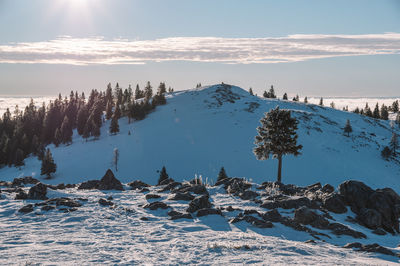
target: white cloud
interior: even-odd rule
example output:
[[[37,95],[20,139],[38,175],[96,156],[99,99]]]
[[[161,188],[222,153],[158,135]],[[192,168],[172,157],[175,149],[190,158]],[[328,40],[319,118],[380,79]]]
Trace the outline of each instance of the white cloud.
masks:
[[[294,62],[322,58],[345,56],[374,55],[385,54],[400,54],[400,33],[386,33],[382,34],[348,35],[290,35],[286,37],[274,38],[230,38],[208,37],[177,37],[152,40],[129,40],[121,39],[107,40],[101,37],[85,38],[73,38],[65,35],[54,40],[39,42],[24,42],[4,44],[0,45],[0,63],[32,63],[81,65],[98,64],[141,64],[152,61],[156,62],[181,60],[182,61],[215,62],[235,64]]]

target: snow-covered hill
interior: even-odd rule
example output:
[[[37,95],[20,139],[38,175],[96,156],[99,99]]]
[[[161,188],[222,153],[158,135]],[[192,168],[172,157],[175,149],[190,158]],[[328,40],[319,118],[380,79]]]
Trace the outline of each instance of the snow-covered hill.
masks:
[[[329,183],[335,186],[347,179],[356,179],[362,181],[375,188],[389,186],[400,192],[400,163],[383,160],[380,155],[383,146],[388,144],[391,134],[389,122],[371,119],[363,116],[316,105],[251,96],[248,92],[238,87],[225,85],[215,85],[172,93],[167,96],[167,105],[160,106],[144,120],[128,124],[127,118],[120,119],[120,133],[112,137],[108,132],[109,122],[103,125],[100,140],[86,142],[75,133],[72,145],[56,147],[50,146],[58,167],[55,178],[45,182],[50,183],[77,183],[86,180],[100,178],[111,165],[114,148],[119,148],[120,158],[118,170],[115,174],[123,183],[137,178],[154,185],[159,177],[157,171],[165,165],[170,176],[177,180],[187,180],[199,175],[213,183],[222,165],[230,176],[245,177],[259,183],[276,179],[277,160],[257,161],[252,152],[254,139],[260,118],[268,111],[278,105],[283,109],[293,110],[293,115],[299,119],[299,143],[303,145],[302,155],[298,157],[286,156],[283,160],[283,182],[306,185],[317,182]],[[10,180],[19,176],[33,176],[39,179],[40,169],[40,161],[32,157],[25,160],[25,165],[19,169],[6,167],[0,170],[0,180]],[[354,130],[350,137],[343,136],[343,128],[348,118]]]

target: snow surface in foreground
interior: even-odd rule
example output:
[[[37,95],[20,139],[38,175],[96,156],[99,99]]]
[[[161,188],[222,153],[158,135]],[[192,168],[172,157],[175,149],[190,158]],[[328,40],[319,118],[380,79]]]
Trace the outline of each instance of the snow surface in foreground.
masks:
[[[261,229],[251,226],[245,222],[231,224],[227,221],[239,212],[224,212],[225,217],[214,215],[197,218],[193,221],[185,219],[172,221],[168,219],[167,210],[149,211],[140,206],[148,202],[142,193],[131,191],[118,192],[86,191],[79,191],[75,189],[68,189],[61,192],[49,190],[48,197],[88,198],[87,202],[75,212],[65,213],[58,210],[42,211],[37,206],[34,213],[21,214],[16,211],[25,204],[38,202],[33,200],[25,201],[13,200],[14,194],[3,193],[3,198],[0,202],[0,247],[1,251],[0,265],[29,263],[74,265],[117,264],[170,264],[175,265],[186,264],[265,264],[360,265],[387,265],[399,262],[399,258],[379,254],[361,253],[339,247],[348,242],[358,241],[369,244],[376,242],[393,249],[398,243],[398,236],[378,236],[373,234],[366,228],[355,226],[354,229],[367,233],[368,239],[356,240],[344,236],[340,237],[334,236],[330,239],[321,237],[328,242],[317,241],[314,245],[303,242],[312,238],[307,233],[295,231],[276,222],[271,229]],[[211,200],[216,206],[259,209],[255,203],[241,200],[225,193],[222,188],[209,188]],[[182,211],[188,206],[188,202],[166,200],[168,193],[162,193],[161,199],[178,211]],[[117,208],[101,207],[97,202],[99,198],[112,196]],[[284,215],[293,215],[293,210],[279,210]],[[333,217],[341,222],[341,214]],[[140,217],[147,217],[150,221],[141,221]]]

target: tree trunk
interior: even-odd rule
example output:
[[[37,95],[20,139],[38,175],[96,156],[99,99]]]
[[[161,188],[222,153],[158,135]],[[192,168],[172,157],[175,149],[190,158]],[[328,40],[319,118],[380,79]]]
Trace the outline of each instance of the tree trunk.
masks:
[[[281,179],[282,165],[282,155],[279,155],[278,158],[278,173],[277,182],[281,183]]]

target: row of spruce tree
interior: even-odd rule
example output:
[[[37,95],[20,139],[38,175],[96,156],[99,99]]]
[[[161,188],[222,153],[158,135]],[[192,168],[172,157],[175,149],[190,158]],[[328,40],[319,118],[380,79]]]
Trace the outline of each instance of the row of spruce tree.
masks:
[[[61,144],[71,144],[74,129],[86,140],[91,137],[96,140],[101,134],[100,128],[104,122],[104,111],[106,119],[113,119],[118,125],[118,119],[123,116],[127,116],[130,121],[144,119],[148,113],[155,109],[157,105],[166,104],[165,92],[173,92],[172,88],[167,89],[165,83],[161,82],[155,94],[151,85],[148,81],[143,90],[137,85],[134,92],[130,86],[124,90],[118,84],[113,88],[109,83],[105,91],[92,90],[87,100],[84,93],[71,92],[69,97],[63,98],[60,93],[58,98],[48,104],[43,103],[42,107],[36,107],[33,101],[21,111],[17,105],[12,115],[8,108],[0,120],[0,167],[7,165],[22,166],[25,158],[32,154],[36,156],[41,160],[49,156],[45,148],[49,144],[53,143],[57,146]],[[118,128],[113,128],[112,133],[118,132]]]

